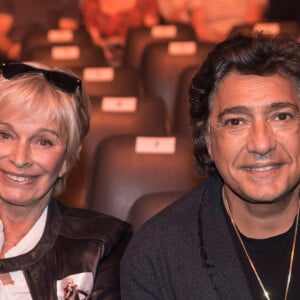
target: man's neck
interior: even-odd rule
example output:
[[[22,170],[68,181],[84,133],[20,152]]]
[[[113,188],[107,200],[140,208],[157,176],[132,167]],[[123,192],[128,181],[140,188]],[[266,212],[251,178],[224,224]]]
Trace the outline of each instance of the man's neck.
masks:
[[[299,198],[293,197],[296,199],[284,200],[269,204],[257,204],[249,203],[238,198],[237,196],[230,193],[230,195],[224,191],[225,197],[227,199],[230,217],[232,218],[238,229],[243,235],[250,238],[261,239],[279,235],[289,230],[293,223],[297,214],[299,205]]]

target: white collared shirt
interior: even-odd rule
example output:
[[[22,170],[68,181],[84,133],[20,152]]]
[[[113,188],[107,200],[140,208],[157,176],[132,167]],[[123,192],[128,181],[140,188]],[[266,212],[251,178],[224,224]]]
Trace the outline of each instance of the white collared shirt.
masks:
[[[27,234],[22,238],[17,245],[12,248],[5,254],[5,258],[15,257],[19,255],[24,254],[28,252],[34,248],[37,244],[42,236],[46,225],[47,214],[48,208],[46,207],[39,218]],[[3,284],[0,279],[0,300],[32,300],[29,289],[22,270],[18,270],[9,273],[10,276],[14,284]],[[3,224],[0,219],[0,248],[2,248],[4,236],[3,231]]]

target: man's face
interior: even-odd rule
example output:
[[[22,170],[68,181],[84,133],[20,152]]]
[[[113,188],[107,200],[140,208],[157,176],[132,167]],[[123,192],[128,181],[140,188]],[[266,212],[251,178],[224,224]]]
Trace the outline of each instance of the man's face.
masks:
[[[220,174],[224,178],[225,187],[229,187],[242,198],[250,201],[267,202],[275,200],[287,195],[292,191],[298,198],[300,175],[300,100],[295,85],[279,75],[266,76],[246,75],[235,73],[230,73],[221,82],[216,92],[210,118],[210,131],[207,137],[208,150]]]

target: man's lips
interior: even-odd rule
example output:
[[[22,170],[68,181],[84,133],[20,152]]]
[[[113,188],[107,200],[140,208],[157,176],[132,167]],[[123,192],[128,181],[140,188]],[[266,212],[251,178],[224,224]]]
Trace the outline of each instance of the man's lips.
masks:
[[[255,167],[246,167],[245,169],[249,171],[258,172],[264,172],[279,168],[279,165],[267,165],[269,166]]]
[[[240,167],[240,169],[242,169],[253,172],[265,172],[277,169],[284,165],[286,163],[275,163],[271,162],[273,163],[261,164],[245,165]]]

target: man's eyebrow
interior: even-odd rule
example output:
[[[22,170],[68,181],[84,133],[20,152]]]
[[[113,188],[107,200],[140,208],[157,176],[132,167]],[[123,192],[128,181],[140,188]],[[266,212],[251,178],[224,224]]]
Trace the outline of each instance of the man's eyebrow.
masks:
[[[299,108],[296,104],[284,102],[278,102],[276,103],[272,103],[269,108],[269,111],[272,111],[281,109],[286,108],[290,108],[297,112],[299,112]]]
[[[250,115],[249,108],[248,108],[244,106],[236,106],[228,108],[227,108],[222,111],[218,114],[218,122],[220,122],[224,116],[224,115],[229,114],[245,114]]]
[[[222,111],[218,114],[218,121],[220,122],[224,116],[224,115],[229,114],[244,114],[249,115],[250,113],[250,109],[245,106],[236,106],[228,108],[227,108]],[[299,112],[299,108],[296,104],[285,102],[275,102],[277,103],[273,103],[269,106],[268,106],[266,111],[269,112],[279,110],[285,108],[290,108],[297,112]]]

